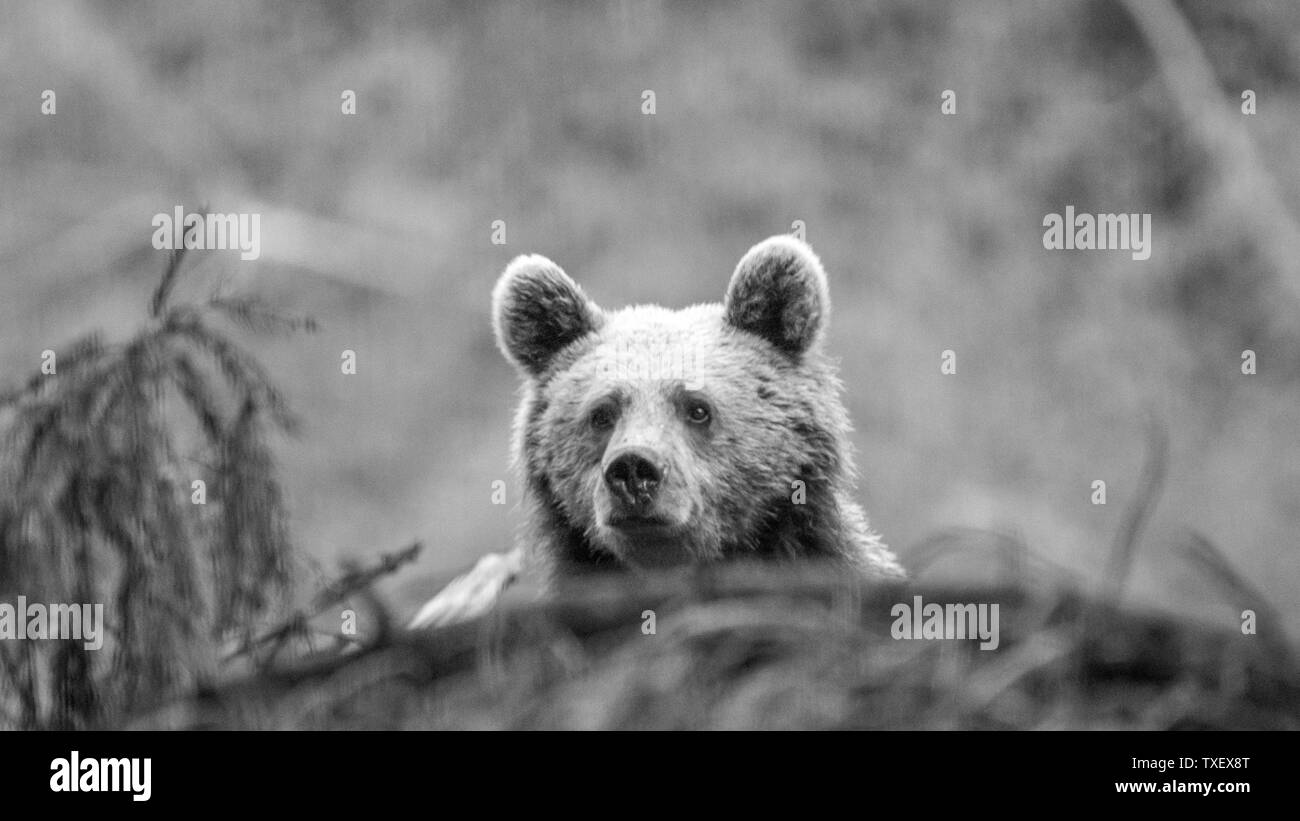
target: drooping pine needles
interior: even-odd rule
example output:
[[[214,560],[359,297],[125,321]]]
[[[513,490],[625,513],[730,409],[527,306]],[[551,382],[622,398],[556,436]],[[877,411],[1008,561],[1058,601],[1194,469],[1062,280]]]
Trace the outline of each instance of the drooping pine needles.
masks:
[[[0,641],[0,725],[21,728],[78,728],[99,726],[142,702],[203,679],[225,642],[247,640],[259,622],[282,611],[290,588],[290,548],[286,513],[268,440],[274,433],[294,431],[296,420],[261,365],[225,331],[222,320],[257,331],[313,330],[312,321],[281,316],[255,298],[213,299],[205,303],[173,303],[172,296],[186,259],[183,250],[172,254],[149,304],[149,321],[130,340],[112,345],[95,333],[57,350],[53,366],[0,395],[0,601],[103,603],[107,637],[100,651],[87,650],[82,641]]]

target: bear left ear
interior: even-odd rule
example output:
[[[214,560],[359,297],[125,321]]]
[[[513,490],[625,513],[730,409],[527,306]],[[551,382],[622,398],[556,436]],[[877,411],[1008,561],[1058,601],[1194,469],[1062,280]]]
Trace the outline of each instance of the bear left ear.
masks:
[[[541,255],[524,255],[515,258],[507,267],[493,290],[493,322],[498,344],[505,356],[530,376],[539,377],[546,371],[555,355],[567,345],[600,328],[604,320],[604,314],[560,267]]]
[[[792,356],[800,355],[818,343],[829,312],[829,298],[826,274],[817,256],[806,243],[790,235],[777,235],[757,244],[742,257],[732,277],[724,303],[725,320],[733,327],[758,335]]]

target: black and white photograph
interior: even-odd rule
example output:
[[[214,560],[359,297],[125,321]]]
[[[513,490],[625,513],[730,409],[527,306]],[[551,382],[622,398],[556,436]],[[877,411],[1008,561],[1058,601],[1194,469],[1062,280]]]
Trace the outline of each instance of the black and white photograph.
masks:
[[[1002,750],[1011,767],[1056,767],[1070,797],[1181,792],[1227,809],[1268,787],[1275,732],[1300,728],[1300,4],[1286,0],[537,0],[322,2],[164,0],[0,1],[0,730],[6,772],[52,808],[68,800],[128,808],[181,799],[180,755],[258,762],[350,754],[377,767],[380,749],[506,751],[548,730],[545,750],[622,740],[622,763],[675,758],[684,731],[810,760],[844,743],[882,778],[912,783],[899,749]]]

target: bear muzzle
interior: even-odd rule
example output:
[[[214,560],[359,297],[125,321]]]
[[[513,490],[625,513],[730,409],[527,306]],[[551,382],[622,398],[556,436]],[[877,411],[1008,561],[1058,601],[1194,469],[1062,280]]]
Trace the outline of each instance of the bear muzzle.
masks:
[[[614,502],[615,519],[650,519],[669,468],[667,462],[645,447],[625,447],[609,455],[604,471],[604,480]]]

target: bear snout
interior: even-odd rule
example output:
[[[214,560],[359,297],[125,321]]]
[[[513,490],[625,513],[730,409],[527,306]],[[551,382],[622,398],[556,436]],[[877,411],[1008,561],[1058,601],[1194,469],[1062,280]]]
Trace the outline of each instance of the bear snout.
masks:
[[[629,447],[616,452],[609,460],[604,472],[604,480],[613,497],[625,506],[634,509],[649,509],[655,503],[658,492],[667,472],[667,464],[661,460],[650,450],[638,447]]]

